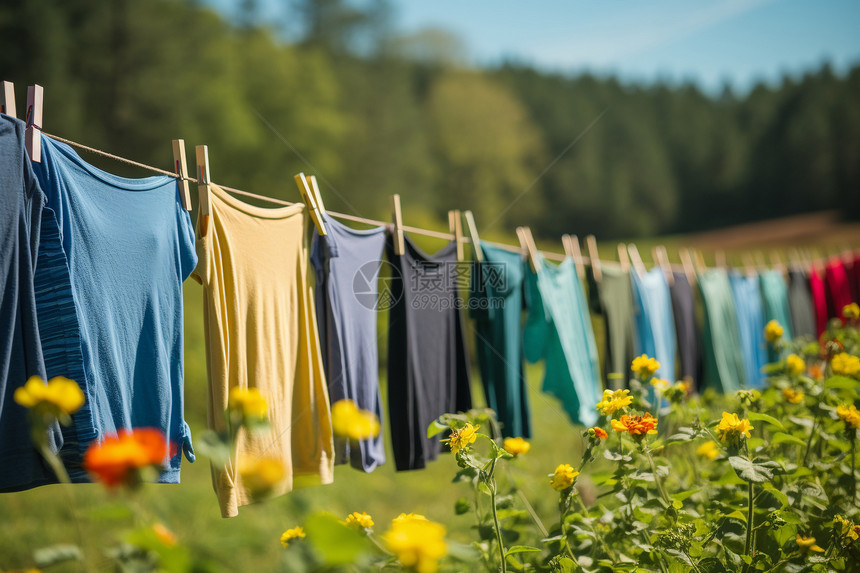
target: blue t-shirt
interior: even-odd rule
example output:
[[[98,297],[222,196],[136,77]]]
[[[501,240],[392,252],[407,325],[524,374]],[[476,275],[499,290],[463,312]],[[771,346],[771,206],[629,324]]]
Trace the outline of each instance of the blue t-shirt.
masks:
[[[317,319],[331,404],[343,399],[350,399],[360,408],[373,412],[382,420],[378,371],[377,326],[378,278],[385,242],[385,226],[366,230],[354,230],[325,215],[327,236],[321,237],[315,231],[311,254],[311,261],[316,272],[317,282],[315,292]],[[377,437],[360,441],[357,448],[350,448],[350,442],[342,438],[335,438],[335,463],[345,463],[348,459],[354,468],[369,472],[385,462],[383,435],[381,430]]]
[[[77,380],[86,394],[86,405],[73,417],[81,454],[92,440],[100,440],[124,428],[154,427],[164,432],[175,448],[159,481],[169,483],[179,482],[181,451],[193,462],[190,431],[183,417],[183,329],[182,284],[196,266],[193,226],[189,215],[181,206],[176,180],[166,175],[133,180],[112,175],[85,163],[69,146],[46,137],[42,137],[42,162],[33,165],[50,206],[57,215],[62,246],[66,254],[79,325],[84,377]],[[83,479],[77,468],[70,468],[76,479]]]
[[[24,149],[24,122],[0,113],[0,491],[20,490],[57,481],[31,441],[27,409],[14,402],[13,396],[16,389],[24,385],[30,376],[46,377],[37,319],[35,276],[43,219],[51,219],[54,215],[44,208],[45,198],[34,175]],[[56,452],[63,441],[56,422],[48,432],[49,446]]]
[[[675,365],[676,357],[676,336],[673,312],[669,287],[663,269],[656,267],[640,277],[637,272],[631,272],[636,316],[635,320],[636,330],[636,354],[645,354],[658,360],[661,366],[655,375],[672,383],[676,381]]]
[[[764,334],[765,321],[758,275],[747,276],[734,272],[729,275],[738,325],[746,375],[746,383],[753,387],[758,388],[763,386],[765,375],[761,372],[767,361]]]

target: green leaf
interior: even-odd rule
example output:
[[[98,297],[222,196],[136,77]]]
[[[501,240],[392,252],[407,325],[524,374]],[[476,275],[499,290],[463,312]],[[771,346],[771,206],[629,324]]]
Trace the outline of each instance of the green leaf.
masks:
[[[60,544],[38,549],[34,551],[33,556],[34,560],[39,567],[44,568],[68,561],[81,561],[84,557],[80,549],[77,545],[65,544]]]
[[[734,512],[724,515],[724,517],[729,518],[733,518],[738,519],[744,522],[745,524],[747,521],[747,516],[739,510],[735,510]]]
[[[777,462],[758,459],[752,461],[746,458],[739,456],[731,456],[728,460],[740,478],[748,482],[761,483],[772,480],[775,473],[784,473],[784,468]]]
[[[771,442],[772,444],[776,444],[783,443],[787,442],[796,444],[801,446],[805,446],[805,441],[795,436],[782,432],[778,432],[773,435]]]
[[[427,432],[427,438],[431,438],[447,430],[448,426],[443,424],[437,419],[432,422],[428,427]]]
[[[837,389],[860,389],[860,382],[851,378],[843,376],[833,376],[824,381],[824,385],[826,388]]]
[[[766,483],[762,486],[765,490],[773,494],[780,502],[782,505],[782,509],[790,505],[787,495],[778,489],[771,483]]]
[[[766,414],[755,412],[748,412],[746,417],[750,420],[755,421],[762,421],[767,423],[776,427],[783,432],[787,431],[784,426],[784,425],[775,418]]]
[[[509,547],[505,553],[506,557],[513,554],[517,553],[530,552],[539,552],[542,550],[533,546],[516,545],[516,546]]]
[[[317,513],[309,517],[304,524],[304,529],[308,539],[321,555],[327,565],[345,565],[355,563],[369,548],[368,542],[365,536],[354,529],[345,526],[333,515],[326,513]]]

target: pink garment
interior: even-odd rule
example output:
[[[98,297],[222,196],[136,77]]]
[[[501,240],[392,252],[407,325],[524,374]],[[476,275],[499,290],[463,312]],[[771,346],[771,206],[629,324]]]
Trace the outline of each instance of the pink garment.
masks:
[[[826,283],[829,309],[831,318],[836,317],[841,317],[842,308],[851,303],[852,299],[849,281],[844,264],[841,259],[834,258],[829,261],[826,268]]]
[[[811,293],[815,310],[817,335],[820,337],[826,329],[828,320],[827,300],[824,282],[817,270],[813,268],[810,273],[810,283]]]

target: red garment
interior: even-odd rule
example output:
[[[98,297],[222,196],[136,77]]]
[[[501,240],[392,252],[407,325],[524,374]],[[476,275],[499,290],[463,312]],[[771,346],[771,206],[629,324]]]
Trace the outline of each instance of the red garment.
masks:
[[[850,270],[849,275],[852,288],[852,293],[853,301],[860,303],[860,254],[854,257]],[[849,271],[847,267],[845,271]]]
[[[825,285],[823,280],[816,269],[814,267],[810,273],[810,283],[811,293],[815,310],[817,333],[819,337],[823,334],[826,329],[828,320],[827,298],[825,291]]]
[[[842,309],[852,302],[852,298],[849,281],[844,264],[841,259],[834,258],[830,260],[826,268],[826,282],[829,312],[829,317],[841,317]]]

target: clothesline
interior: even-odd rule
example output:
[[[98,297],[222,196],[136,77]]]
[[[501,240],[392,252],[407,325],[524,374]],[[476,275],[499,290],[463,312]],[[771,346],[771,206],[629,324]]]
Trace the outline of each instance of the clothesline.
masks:
[[[46,136],[91,153],[123,163],[178,179],[198,184],[197,178],[182,177],[176,173],[129,159],[51,134],[42,132]],[[236,194],[280,205],[288,206],[296,203],[241,190],[219,184],[221,188]],[[402,230],[415,234],[446,240],[456,240],[454,233],[435,231],[406,225],[402,225]],[[353,215],[326,210],[326,213],[335,218],[375,226],[391,225],[386,222]],[[522,252],[523,248],[519,246],[483,240],[481,242],[512,252]],[[568,255],[551,251],[538,250],[547,259],[560,262],[565,260]],[[572,256],[574,263],[591,264],[591,257],[587,255]],[[617,261],[597,260],[601,266],[618,267],[622,264]],[[671,270],[681,272],[685,270],[683,266],[675,263],[670,263]],[[830,257],[826,256],[822,258],[809,260],[810,264],[823,263]],[[463,236],[460,240],[468,244],[472,243],[471,238]]]

